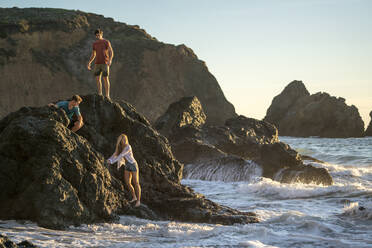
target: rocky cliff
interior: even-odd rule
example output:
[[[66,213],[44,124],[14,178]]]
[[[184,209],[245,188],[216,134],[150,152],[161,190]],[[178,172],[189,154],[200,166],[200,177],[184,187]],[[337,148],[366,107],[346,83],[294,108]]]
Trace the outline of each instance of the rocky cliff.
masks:
[[[372,136],[372,110],[369,115],[370,115],[371,120],[365,132],[365,136]]]
[[[310,95],[302,81],[293,81],[277,96],[273,99],[272,103],[268,109],[264,120],[273,124],[277,127],[281,136],[295,136],[304,137],[315,136],[335,138],[354,137],[359,137],[363,136],[364,130],[364,124],[357,109],[354,105],[349,106],[345,103],[345,99],[331,96],[327,93],[318,93]]]
[[[236,116],[234,108],[226,99],[218,83],[203,61],[199,60],[190,48],[183,45],[176,46],[159,42],[137,26],[127,25],[99,15],[88,13],[58,9],[39,9],[35,8],[25,9],[14,8],[4,9],[0,8],[0,72],[2,76],[0,80],[0,117],[23,106],[40,106],[57,99],[64,99],[74,94],[90,94],[96,92],[96,84],[92,73],[86,69],[95,37],[94,30],[99,27],[104,30],[104,37],[111,41],[115,56],[110,70],[111,92],[113,99],[127,101],[131,103],[152,122],[165,112],[169,104],[184,96],[196,95],[200,100],[208,117],[207,122],[214,124],[221,124],[228,118]]]
[[[57,228],[84,223],[109,222],[117,220],[117,214],[133,215],[144,218],[227,224],[258,222],[254,213],[244,213],[214,203],[179,183],[182,176],[183,165],[175,159],[168,141],[151,127],[146,119],[126,102],[113,102],[97,95],[83,96],[83,101],[80,105],[85,124],[76,134],[66,128],[69,121],[64,111],[50,107],[24,107],[0,120],[0,219],[22,219],[35,221],[42,226],[50,228]],[[122,133],[126,133],[133,148],[134,155],[139,164],[143,206],[135,208],[127,201],[129,195],[123,181],[123,171],[117,171],[115,166],[108,166],[104,161],[113,153],[116,139]]]
[[[154,127],[169,138],[176,158],[185,164],[184,173],[186,178],[208,180],[239,181],[249,181],[252,177],[261,176],[287,183],[295,182],[314,183],[329,185],[333,183],[332,178],[326,169],[304,164],[299,154],[287,145],[278,140],[278,132],[274,125],[267,122],[241,116],[229,119],[221,126],[213,126],[205,123],[205,115],[200,103],[196,97],[186,97],[171,105],[165,114],[158,119]]]

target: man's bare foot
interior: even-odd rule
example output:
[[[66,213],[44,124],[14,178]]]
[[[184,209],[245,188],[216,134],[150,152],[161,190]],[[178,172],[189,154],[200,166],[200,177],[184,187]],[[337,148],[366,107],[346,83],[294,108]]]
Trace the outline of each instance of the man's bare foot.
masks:
[[[140,201],[138,201],[140,200],[136,201],[135,207],[139,207],[140,205]]]
[[[106,96],[108,100],[111,100],[110,96]]]
[[[129,203],[132,203],[137,201],[137,198],[133,198],[130,202],[129,200]]]

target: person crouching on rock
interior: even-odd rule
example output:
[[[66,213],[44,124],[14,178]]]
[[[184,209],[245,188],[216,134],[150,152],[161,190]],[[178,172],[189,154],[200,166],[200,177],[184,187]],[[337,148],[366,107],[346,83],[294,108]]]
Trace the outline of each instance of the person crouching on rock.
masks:
[[[129,202],[136,202],[135,207],[140,207],[141,189],[139,182],[139,170],[137,162],[134,157],[131,146],[128,141],[126,134],[122,134],[117,138],[116,148],[114,154],[107,160],[111,164],[117,163],[117,167],[118,171],[123,164],[125,169],[124,176],[125,182],[129,189],[132,195],[132,200]],[[134,186],[133,188],[131,181],[133,176]]]
[[[82,98],[78,95],[74,95],[71,100],[67,101],[62,101],[55,103],[57,104],[51,103],[49,103],[48,106],[54,106],[54,107],[63,109],[66,113],[70,121],[70,123],[68,127],[69,128],[74,132],[78,131],[83,125],[83,118],[80,112],[79,104],[82,102]]]

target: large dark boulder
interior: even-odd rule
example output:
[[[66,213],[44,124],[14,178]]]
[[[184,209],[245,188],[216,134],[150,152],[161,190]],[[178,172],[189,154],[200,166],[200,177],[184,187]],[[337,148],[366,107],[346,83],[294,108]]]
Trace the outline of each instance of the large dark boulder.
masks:
[[[186,101],[182,98],[180,101],[171,105],[166,113],[158,121],[163,124],[158,126],[160,131],[169,137],[175,154],[176,158],[185,164],[184,175],[187,178],[210,180],[235,181],[249,180],[261,170],[262,176],[278,180],[282,182],[291,182],[300,181],[308,183],[313,182],[328,185],[332,184],[332,178],[326,170],[304,164],[299,154],[288,146],[278,140],[278,132],[274,125],[267,122],[241,116],[235,118],[231,118],[226,121],[224,126],[211,126],[211,125],[182,127],[173,123],[179,123],[186,110],[189,120],[189,123],[193,123],[192,117],[195,115],[196,121],[200,118],[201,110],[196,113],[187,109],[202,109],[201,107],[191,106],[187,106],[196,104],[196,101]],[[168,127],[166,129],[160,128],[164,126]]]
[[[23,219],[35,221],[41,226],[52,228],[62,228],[69,225],[77,225],[81,223],[106,222],[115,220],[114,211],[125,203],[125,197],[119,187],[115,187],[109,172],[104,166],[104,157],[91,146],[87,140],[67,129],[68,119],[63,111],[48,107],[36,108],[28,108],[24,107],[18,111],[9,115],[0,122],[0,219]]]
[[[331,96],[327,93],[318,93],[310,95],[301,81],[293,81],[277,96],[273,100],[271,105],[268,109],[264,120],[273,124],[277,127],[281,136],[292,136],[305,137],[314,136],[335,138],[354,137],[359,137],[363,136],[364,128],[364,124],[357,109],[354,105],[348,106],[343,98],[338,98]]]
[[[200,102],[198,98],[194,96],[195,97],[185,97],[178,101],[171,104],[165,113],[160,118],[156,120],[154,126],[159,132],[165,136],[172,138],[173,135],[179,135],[178,132],[185,129],[198,129],[202,128],[206,121],[206,116],[203,110]]]
[[[227,224],[258,222],[254,213],[245,213],[213,203],[191,189],[180,184],[183,165],[174,158],[169,142],[149,125],[147,120],[129,104],[124,102],[116,103],[97,95],[83,96],[83,101],[80,106],[85,125],[76,133],[71,132],[67,127],[69,121],[63,110],[48,107],[34,108],[25,107],[9,115],[0,121],[0,213],[0,219],[23,219],[35,221],[42,226],[50,228],[58,228],[85,223],[108,222],[117,220],[117,214],[133,215],[144,218]],[[123,181],[123,170],[117,171],[115,166],[106,167],[105,160],[113,153],[116,140],[121,133],[127,133],[140,169],[140,181],[142,188],[142,206],[136,209],[126,200],[130,198]]]
[[[371,120],[365,132],[365,136],[372,136],[372,110],[369,115],[370,115]]]
[[[0,118],[23,106],[41,106],[58,99],[65,99],[76,93],[82,94],[91,94],[97,92],[95,79],[91,71],[87,71],[86,64],[91,54],[92,44],[95,39],[94,30],[99,27],[103,29],[105,38],[111,42],[115,55],[110,71],[111,93],[112,99],[128,101],[152,122],[165,112],[169,105],[183,96],[197,95],[209,117],[207,121],[213,124],[222,124],[228,118],[236,116],[234,107],[225,97],[216,79],[209,71],[205,62],[199,59],[192,50],[184,45],[174,45],[161,42],[136,25],[130,25],[96,14],[70,10],[43,8],[0,8],[0,74],[3,78],[0,82]]]
[[[271,178],[278,181],[289,183],[294,183],[298,182],[307,183],[314,183],[326,185],[330,185],[334,182],[328,171],[324,168],[319,168],[309,165],[305,165],[302,160],[300,155],[286,144],[282,142],[277,142],[277,143],[262,145],[260,152],[260,158],[255,161],[263,167],[263,176]]]

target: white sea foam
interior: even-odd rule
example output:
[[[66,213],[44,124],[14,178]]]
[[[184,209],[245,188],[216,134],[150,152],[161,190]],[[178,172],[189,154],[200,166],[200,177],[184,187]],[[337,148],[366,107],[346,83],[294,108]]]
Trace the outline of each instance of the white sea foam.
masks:
[[[304,221],[304,217],[306,217],[306,216],[303,212],[291,210],[281,213],[280,215],[274,216],[270,219],[266,221],[269,223],[299,223],[299,222],[303,223]]]
[[[168,223],[165,229],[167,235],[171,237],[184,238],[188,236],[192,236],[194,238],[201,238],[206,236],[210,236],[213,231],[214,231],[216,227],[211,225],[195,224],[183,223],[172,222]]]
[[[120,223],[112,224],[83,225],[79,227],[71,227],[64,231],[50,230],[39,227],[32,223],[22,224],[12,221],[3,222],[1,227],[2,232],[17,242],[27,239],[40,247],[130,247],[191,247],[222,246],[263,247],[278,247],[269,244],[273,241],[277,243],[281,243],[285,241],[290,233],[285,230],[275,230],[271,228],[256,224],[226,226],[218,225],[200,224],[142,220],[134,217],[122,217]],[[302,213],[292,212],[288,214],[301,218],[305,218]],[[274,221],[269,223],[278,225]],[[232,238],[237,235],[241,238]],[[282,219],[283,223],[287,222]]]
[[[343,165],[332,163],[326,163],[328,162],[320,163],[308,161],[305,161],[316,167],[325,168],[331,173],[335,176],[351,176],[353,177],[372,176],[372,164],[370,165],[357,166],[347,165]]]
[[[266,221],[268,220],[279,216],[283,214],[282,213],[279,209],[277,210],[259,209],[254,209],[255,213],[259,216],[259,220],[262,222]]]
[[[239,245],[243,247],[256,248],[278,248],[278,246],[276,246],[266,245],[261,242],[257,240],[252,240],[248,241],[240,242]]]
[[[63,231],[42,228],[33,223],[21,224],[15,221],[5,221],[0,224],[0,231],[16,242],[20,242],[24,240],[28,240],[36,245],[40,247],[124,247],[127,245],[133,247],[174,247],[177,242],[184,247],[196,247],[203,243],[199,240],[206,240],[204,243],[208,245],[214,244],[207,238],[217,236],[231,227],[218,225],[185,223],[162,221],[150,221],[133,217],[121,216],[120,223],[108,224],[109,223],[102,224],[84,225],[77,227],[71,227]],[[162,244],[162,240],[166,240],[166,244]]]
[[[359,219],[370,220],[372,220],[372,202],[364,203],[364,204],[360,206],[359,203],[360,202],[353,202],[348,205],[346,205],[343,209],[343,215],[348,216]]]
[[[328,186],[324,186],[315,184],[310,184],[296,183],[288,184],[282,183],[266,178],[262,178],[262,180],[256,183],[240,184],[240,190],[242,193],[253,194],[263,197],[274,199],[289,199],[306,198],[326,196],[339,194],[344,195],[349,193],[362,192],[370,191],[370,189],[365,187],[360,183],[353,183],[348,185],[342,184],[336,184]]]

